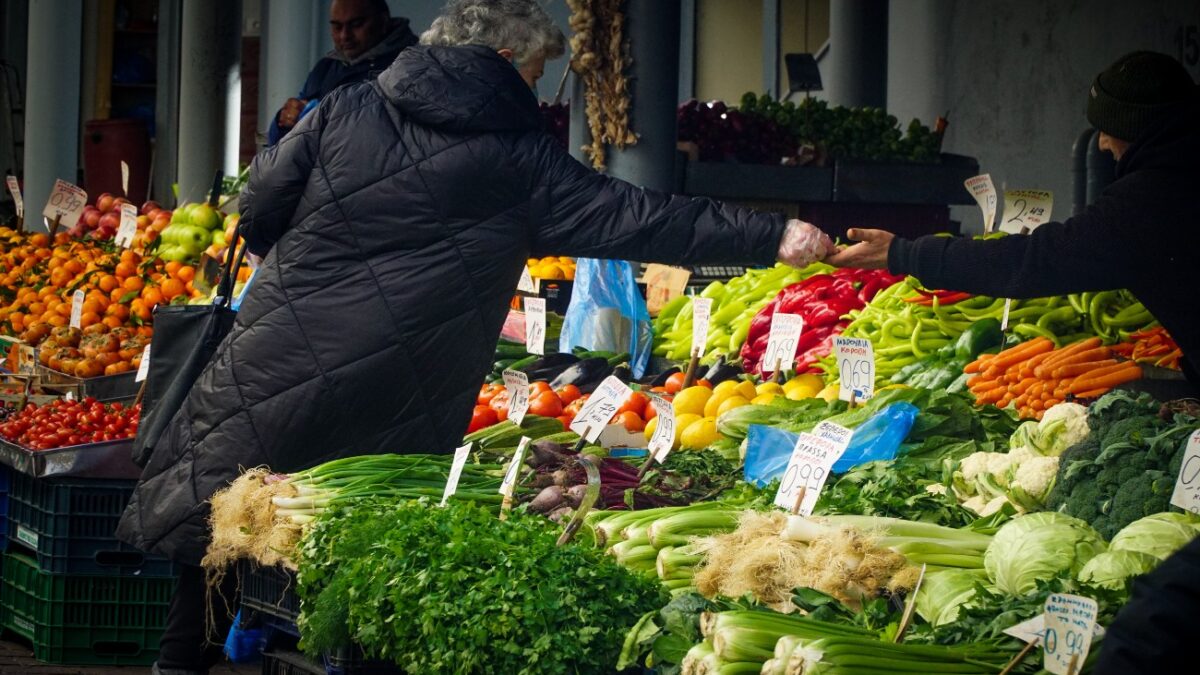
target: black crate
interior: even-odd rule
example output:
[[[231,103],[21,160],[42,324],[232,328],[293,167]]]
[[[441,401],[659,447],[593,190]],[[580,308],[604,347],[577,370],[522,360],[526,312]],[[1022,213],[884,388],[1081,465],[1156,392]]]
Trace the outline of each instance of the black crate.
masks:
[[[241,602],[243,606],[267,616],[278,618],[294,625],[299,614],[299,599],[295,592],[296,584],[295,573],[285,568],[277,566],[267,567],[243,560],[240,564],[239,576],[241,584]]]
[[[114,534],[123,511],[132,494],[135,481],[70,479],[40,479],[13,472],[9,497],[8,539],[35,551],[40,570],[55,574],[92,575],[126,574],[147,577],[169,577],[176,573],[173,564],[166,558],[150,555],[118,541]]]
[[[326,675],[402,675],[404,671],[392,662],[369,660],[364,658],[361,648],[353,646],[340,649],[335,652],[325,654],[324,659]]]
[[[284,649],[271,649],[263,652],[261,675],[326,675],[326,670],[324,666],[310,661],[300,653]]]

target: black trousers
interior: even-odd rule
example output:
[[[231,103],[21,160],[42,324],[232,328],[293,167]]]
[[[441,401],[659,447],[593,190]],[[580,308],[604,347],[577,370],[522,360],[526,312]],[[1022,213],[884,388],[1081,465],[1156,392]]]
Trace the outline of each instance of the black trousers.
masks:
[[[237,576],[231,569],[219,587],[213,589],[211,596],[207,593],[204,569],[200,567],[182,564],[177,586],[169,608],[166,627],[160,642],[160,649],[157,663],[160,669],[175,669],[205,672],[222,659],[224,640],[230,628],[239,602]],[[208,617],[212,617],[213,623],[210,634],[208,628]]]

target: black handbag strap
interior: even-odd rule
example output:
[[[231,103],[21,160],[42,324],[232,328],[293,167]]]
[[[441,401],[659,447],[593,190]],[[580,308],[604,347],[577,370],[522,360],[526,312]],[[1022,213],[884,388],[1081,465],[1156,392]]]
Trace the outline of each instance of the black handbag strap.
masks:
[[[217,290],[217,298],[222,306],[229,308],[232,304],[232,290],[236,282],[236,278],[244,259],[246,249],[244,245],[239,249],[239,244],[243,239],[240,235],[240,228],[235,227],[232,242],[228,242],[228,249],[227,258],[222,268],[222,273]]]

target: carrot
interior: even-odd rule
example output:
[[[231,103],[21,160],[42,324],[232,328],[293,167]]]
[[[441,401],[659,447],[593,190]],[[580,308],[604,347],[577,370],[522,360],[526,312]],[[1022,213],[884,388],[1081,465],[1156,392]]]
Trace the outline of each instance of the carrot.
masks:
[[[1043,365],[1051,365],[1062,359],[1068,358],[1074,354],[1101,346],[1102,342],[1098,336],[1080,341],[1056,351],[1054,355],[1047,360]]]
[[[1003,408],[1007,407],[1011,403],[1013,399],[1011,392],[1007,392],[1001,399],[995,403],[996,407]]]
[[[1063,402],[1061,398],[1051,398],[1044,401],[1046,408],[1050,408]]]
[[[1138,379],[1143,376],[1141,368],[1135,364],[1128,364],[1123,366],[1118,370],[1096,375],[1090,374],[1077,378],[1071,385],[1069,391],[1075,394],[1102,388],[1109,389],[1123,383]]]
[[[993,380],[1003,374],[1004,370],[998,368],[993,365],[989,365],[982,373],[985,378]]]
[[[1101,346],[1093,349],[1077,352],[1068,356],[1065,358],[1057,359],[1050,365],[1043,363],[1041,367],[1043,371],[1043,375],[1048,373],[1052,370],[1061,367],[1074,364],[1105,359],[1108,359],[1111,355],[1109,348]]]
[[[1001,399],[1007,391],[1007,388],[1002,385],[998,385],[987,391],[977,398],[976,403],[977,405],[981,405],[989,403],[993,403]]]
[[[1014,399],[1014,403],[1019,410],[1022,408],[1027,407],[1028,400],[1028,395],[1023,393],[1019,395]]]
[[[1071,380],[1061,380],[1056,385],[1053,391],[1055,398],[1064,398],[1069,392],[1069,388]]]
[[[1100,366],[1089,370],[1073,378],[1065,378],[1073,382],[1081,378],[1090,378],[1103,376],[1131,366],[1136,367],[1135,363],[1128,361],[1123,361],[1112,365]]]
[[[1021,380],[1010,389],[1018,394],[1026,394],[1031,386],[1039,380],[1033,377],[1028,377]]]
[[[1034,372],[1039,365],[1040,365],[1057,353],[1056,351],[1049,351],[1038,354],[1026,361],[1025,366]]]
[[[1018,409],[1018,416],[1023,419],[1033,417],[1034,413],[1033,409],[1027,406],[1023,406]]]
[[[1046,383],[1039,380],[1032,384],[1026,391],[1026,392],[1031,400],[1039,398]]]
[[[1053,377],[1058,378],[1081,375],[1094,369],[1109,366],[1115,365],[1119,362],[1111,358],[1106,360],[1091,361],[1080,363],[1073,363],[1056,367],[1052,374]]]
[[[968,388],[970,388],[981,382],[985,382],[988,380],[979,374],[975,374],[970,377],[966,380],[966,384]]]
[[[1045,407],[1044,401],[1039,398],[1030,402],[1029,406],[1034,410],[1039,411],[1043,410]]]
[[[981,372],[986,365],[995,355],[983,355],[968,364],[964,368],[964,373],[973,374]]]
[[[1082,391],[1074,395],[1079,399],[1087,399],[1098,398],[1110,390],[1106,388],[1099,388],[1086,391]]]
[[[995,360],[991,363],[990,367],[1002,368],[1006,369],[1010,366],[1018,363],[1044,352],[1054,350],[1053,342],[1043,337],[1039,337],[1006,350],[998,354]]]
[[[988,391],[996,387],[1000,384],[995,380],[984,380],[971,387],[970,388],[971,393],[979,396]]]

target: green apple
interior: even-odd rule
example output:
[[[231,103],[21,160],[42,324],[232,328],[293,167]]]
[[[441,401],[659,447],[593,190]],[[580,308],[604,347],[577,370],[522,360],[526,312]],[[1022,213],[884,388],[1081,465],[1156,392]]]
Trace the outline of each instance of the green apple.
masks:
[[[211,232],[211,243],[218,248],[222,248],[226,246],[227,241],[225,233],[223,230],[218,229]]]
[[[177,245],[173,244],[166,244],[158,249],[157,254],[159,258],[168,262],[184,262],[189,257],[186,251]]]
[[[163,246],[176,246],[179,242],[179,228],[183,226],[182,224],[176,223],[169,224],[160,234],[160,238]]]
[[[178,246],[188,252],[189,257],[196,258],[210,245],[211,237],[209,230],[194,224],[190,225],[181,225],[176,226],[180,228],[180,230],[177,241]]]
[[[189,222],[193,225],[210,231],[215,229],[222,228],[222,215],[214,208],[206,203],[201,203],[193,206],[189,218]]]

